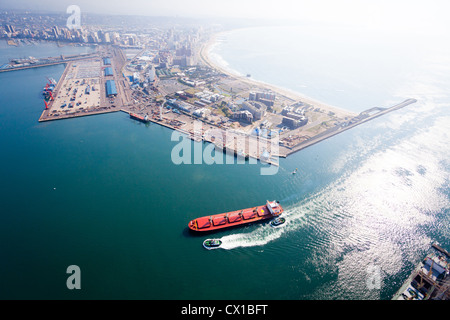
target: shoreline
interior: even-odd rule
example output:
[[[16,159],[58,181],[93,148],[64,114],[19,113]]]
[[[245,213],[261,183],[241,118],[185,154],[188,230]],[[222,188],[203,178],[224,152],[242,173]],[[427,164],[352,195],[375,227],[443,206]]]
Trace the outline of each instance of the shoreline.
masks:
[[[388,113],[402,108],[418,101],[411,98],[390,107],[376,107],[357,113],[324,103],[303,95],[295,91],[237,74],[233,73],[233,69],[230,70],[213,61],[209,55],[212,48],[217,42],[218,38],[230,31],[223,31],[212,35],[202,46],[199,52],[199,57],[204,64],[219,71],[235,80],[248,84],[248,85],[270,90],[289,100],[293,103],[300,101],[320,109],[333,113],[342,119],[347,120],[300,142],[291,147],[287,146],[282,147],[287,148],[286,153],[278,156],[286,157],[308,147],[316,144],[333,136]]]
[[[315,110],[311,111],[316,117],[309,126],[290,131],[283,137],[280,133],[279,149],[270,157],[284,158],[303,149],[384,114],[415,102],[415,99],[409,99],[399,104],[389,108],[374,107],[358,114],[323,103],[307,97],[290,90],[235,74],[231,71],[214,63],[208,54],[217,39],[223,32],[213,35],[203,43],[196,54],[199,59],[198,63],[219,71],[228,79],[245,84],[253,90],[270,90],[282,99],[282,103],[293,104],[299,102],[307,104]],[[212,143],[217,147],[238,156],[240,152],[248,157],[262,161],[263,154],[258,141],[251,143],[256,148],[250,148],[250,142],[242,145],[226,145],[220,141],[215,141],[214,137],[208,139],[205,131],[201,136],[197,134],[191,124],[197,119],[190,115],[182,115],[183,119],[187,117],[183,122],[177,117],[162,117],[161,109],[156,109],[150,106],[144,107],[140,106],[142,111],[146,109],[149,121],[186,134],[194,141],[204,141]],[[58,115],[49,117],[49,112],[55,102],[52,101],[49,109],[42,112],[39,122],[64,119],[120,111],[131,114],[137,106],[126,103],[130,98],[126,89],[119,85],[118,97],[114,98],[115,102],[123,101],[119,106],[111,100],[108,106],[107,98],[101,98],[98,106],[105,105],[94,110]],[[54,91],[58,96],[69,69],[72,64],[69,61]],[[100,92],[101,97],[106,95],[103,87],[104,77],[99,74]],[[114,65],[121,65],[122,61],[116,61],[118,55],[112,54]],[[275,165],[279,163],[268,158],[263,161]],[[219,125],[216,129],[226,134],[226,130]],[[327,121],[333,121],[332,126],[327,125]],[[247,134],[250,140],[251,135]],[[331,112],[335,114],[325,114]]]
[[[202,62],[212,68],[218,70],[224,74],[232,78],[243,82],[249,85],[254,86],[273,91],[290,100],[294,103],[300,101],[313,106],[324,110],[333,112],[340,117],[352,117],[359,114],[336,106],[334,106],[317,100],[290,89],[282,87],[259,80],[258,80],[237,74],[213,61],[209,55],[209,53],[212,48],[217,42],[217,38],[224,34],[238,29],[234,29],[232,30],[219,32],[212,35],[210,37],[205,43],[203,43],[199,51],[199,57]]]

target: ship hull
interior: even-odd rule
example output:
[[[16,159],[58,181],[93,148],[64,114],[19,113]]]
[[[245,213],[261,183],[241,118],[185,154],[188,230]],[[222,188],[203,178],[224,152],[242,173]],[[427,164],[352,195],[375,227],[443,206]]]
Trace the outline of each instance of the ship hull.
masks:
[[[150,121],[149,119],[145,119],[145,118],[138,115],[132,114],[130,114],[130,118],[144,123],[149,123]]]
[[[267,204],[259,206],[219,214],[201,217],[190,221],[188,225],[190,230],[198,232],[209,232],[237,226],[240,226],[261,221],[279,216],[283,211],[282,207],[278,204],[279,209],[275,212],[271,212]]]

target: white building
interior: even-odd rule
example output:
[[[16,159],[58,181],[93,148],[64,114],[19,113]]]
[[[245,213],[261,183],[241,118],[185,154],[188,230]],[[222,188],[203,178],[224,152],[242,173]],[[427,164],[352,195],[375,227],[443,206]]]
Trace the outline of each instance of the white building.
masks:
[[[193,112],[193,116],[194,115],[198,117],[204,118],[208,116],[209,114],[210,116],[211,111],[209,109],[205,108],[201,108],[196,110]]]
[[[152,65],[148,68],[147,77],[147,78],[149,82],[153,82],[156,78],[156,76],[155,69],[153,65]]]
[[[266,112],[266,106],[263,105],[257,102],[251,101],[249,102],[243,102],[242,107],[243,110],[247,110],[253,115],[253,119],[256,121],[260,120],[265,116]]]

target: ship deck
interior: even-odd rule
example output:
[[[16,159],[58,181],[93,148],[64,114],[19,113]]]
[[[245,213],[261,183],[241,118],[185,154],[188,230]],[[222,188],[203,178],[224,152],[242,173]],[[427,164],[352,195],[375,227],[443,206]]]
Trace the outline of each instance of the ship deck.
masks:
[[[267,205],[263,205],[261,206],[253,207],[219,214],[201,217],[190,221],[188,226],[191,230],[198,231],[212,231],[218,229],[240,225],[254,222],[274,217],[267,207]],[[279,213],[283,212],[283,210]]]

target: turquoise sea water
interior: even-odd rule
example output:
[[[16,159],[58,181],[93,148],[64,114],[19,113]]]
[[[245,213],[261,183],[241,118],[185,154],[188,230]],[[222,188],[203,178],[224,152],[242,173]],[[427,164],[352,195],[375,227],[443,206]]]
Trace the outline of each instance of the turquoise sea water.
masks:
[[[44,123],[37,121],[44,107],[40,94],[47,77],[59,78],[65,68],[58,66],[0,74],[0,167],[2,208],[0,218],[0,298],[5,299],[282,299],[390,299],[427,250],[431,241],[437,241],[444,247],[450,247],[449,213],[450,207],[448,131],[450,120],[448,88],[450,67],[445,46],[416,54],[412,49],[401,66],[385,50],[366,61],[355,53],[358,63],[354,66],[344,52],[329,50],[318,55],[316,51],[305,52],[293,46],[291,57],[280,39],[289,32],[305,47],[314,49],[314,44],[301,37],[301,29],[255,28],[234,31],[224,36],[211,53],[217,60],[226,61],[229,67],[243,74],[250,73],[258,80],[273,83],[349,110],[358,111],[375,106],[387,106],[410,97],[418,99],[418,103],[345,132],[280,161],[278,174],[270,176],[260,176],[261,165],[173,165],[170,152],[177,142],[171,141],[172,130],[153,124],[147,126],[132,120],[124,112]],[[203,250],[202,241],[211,235],[194,235],[187,231],[187,224],[192,218],[262,204],[268,199],[278,199],[284,207],[287,224],[277,230],[263,224],[223,231],[211,236],[223,239],[223,249]],[[17,48],[1,47],[0,60],[7,62],[9,55],[29,55],[39,49],[52,55],[62,48],[49,45]],[[81,268],[81,290],[68,290],[66,268],[74,264]],[[373,274],[375,269],[380,279],[380,288],[368,288],[367,281]],[[317,46],[327,46],[326,32],[321,31],[323,39],[317,38]],[[260,45],[275,43],[271,50],[261,50]],[[335,34],[327,40],[342,43]],[[350,47],[352,37],[343,31]],[[367,51],[372,50],[372,42],[367,40]],[[295,167],[300,170],[295,176],[290,173]],[[344,68],[349,77],[341,77]],[[335,66],[334,71],[322,65]],[[409,70],[402,74],[397,69]]]

